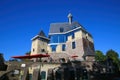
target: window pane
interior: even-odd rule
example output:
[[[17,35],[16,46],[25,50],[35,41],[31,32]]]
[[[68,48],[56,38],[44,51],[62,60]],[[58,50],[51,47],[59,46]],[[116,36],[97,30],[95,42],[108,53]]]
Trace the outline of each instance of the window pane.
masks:
[[[75,42],[72,42],[72,49],[75,49],[76,47],[76,46]]]
[[[56,80],[63,80],[61,78],[62,76],[60,71],[56,71],[55,74]]]
[[[52,51],[56,51],[56,46],[58,45],[51,45]]]
[[[43,71],[41,73],[41,80],[47,80],[45,79],[46,77],[46,73],[47,72]]]
[[[66,45],[64,43],[62,46],[62,51],[66,51],[65,50]]]
[[[29,80],[32,80],[32,74],[29,74]]]

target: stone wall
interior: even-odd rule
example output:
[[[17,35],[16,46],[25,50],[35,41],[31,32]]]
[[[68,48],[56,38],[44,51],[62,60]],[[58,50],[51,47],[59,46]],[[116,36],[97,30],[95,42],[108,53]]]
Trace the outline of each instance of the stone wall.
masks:
[[[83,46],[83,44],[82,39],[76,39],[78,40],[68,41],[66,43],[66,53],[70,55],[71,56],[75,56],[73,55],[79,56],[75,58],[82,60],[84,59],[82,58],[84,53]],[[75,42],[76,47],[74,48],[76,49],[72,49],[72,42]]]

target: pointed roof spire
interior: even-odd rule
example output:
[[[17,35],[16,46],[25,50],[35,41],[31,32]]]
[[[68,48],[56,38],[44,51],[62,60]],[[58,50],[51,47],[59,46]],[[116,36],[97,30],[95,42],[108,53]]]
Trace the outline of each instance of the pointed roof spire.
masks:
[[[49,40],[49,38],[47,38],[43,30],[40,30],[40,31],[36,36],[31,39],[32,40],[38,39],[39,38],[43,38],[47,40],[48,42]]]
[[[46,37],[45,33],[44,33],[42,29],[38,34],[39,36]]]
[[[73,17],[71,13],[69,13],[67,17],[68,17],[69,23],[70,25],[72,22],[72,17]]]

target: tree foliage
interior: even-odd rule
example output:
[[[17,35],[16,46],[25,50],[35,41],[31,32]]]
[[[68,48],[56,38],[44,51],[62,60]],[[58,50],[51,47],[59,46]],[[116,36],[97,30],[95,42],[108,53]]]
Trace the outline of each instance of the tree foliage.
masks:
[[[30,55],[31,51],[29,51],[25,53],[26,55]]]
[[[114,63],[118,64],[119,62],[119,57],[118,53],[111,49],[106,52],[106,56],[111,58],[112,59]]]
[[[94,52],[96,53],[95,57],[95,60],[98,61],[104,61],[105,60],[105,56],[102,51],[98,50]]]
[[[102,62],[103,65],[105,65],[109,58],[110,60],[111,58],[115,71],[116,71],[120,70],[120,63],[119,54],[115,51],[111,49],[107,51],[105,56],[102,51],[98,50],[94,53],[96,53],[95,60],[99,62]]]
[[[3,53],[0,53],[0,63],[2,63],[6,60],[4,60]]]

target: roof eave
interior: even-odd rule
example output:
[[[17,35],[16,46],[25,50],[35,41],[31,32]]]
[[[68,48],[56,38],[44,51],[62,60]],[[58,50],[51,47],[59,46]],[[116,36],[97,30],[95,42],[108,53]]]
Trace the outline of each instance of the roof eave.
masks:
[[[51,39],[41,36],[37,35],[36,36],[31,39],[31,40],[35,40],[37,38],[43,38],[49,40]]]

